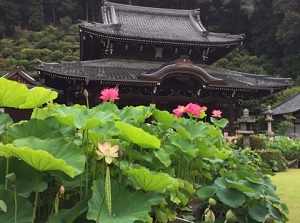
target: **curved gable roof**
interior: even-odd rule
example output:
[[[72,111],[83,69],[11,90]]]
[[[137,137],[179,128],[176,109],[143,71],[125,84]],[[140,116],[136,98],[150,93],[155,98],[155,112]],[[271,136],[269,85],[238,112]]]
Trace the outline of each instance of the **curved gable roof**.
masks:
[[[172,9],[156,8],[119,4],[105,1],[102,10],[103,23],[95,23],[81,22],[80,27],[84,28],[96,33],[105,35],[143,40],[158,40],[168,42],[185,42],[197,44],[203,43],[210,44],[236,45],[241,43],[244,39],[244,35],[231,35],[224,33],[212,33],[207,31],[200,21],[200,10],[182,10]]]
[[[257,75],[227,70],[202,64],[194,64],[190,63],[185,65],[173,63],[166,64],[162,62],[154,61],[131,60],[121,59],[108,59],[88,61],[72,62],[50,63],[41,63],[36,69],[54,78],[66,79],[90,80],[118,84],[118,83],[128,85],[132,84],[143,85],[159,85],[164,78],[176,73],[176,67],[178,72],[183,71],[183,75],[193,75],[197,78],[201,78],[207,85],[207,89],[214,89],[235,91],[268,92],[268,95],[286,88],[292,85],[292,80],[289,78],[274,78],[263,75]]]
[[[299,92],[287,100],[276,106],[272,108],[274,116],[275,115],[279,115],[288,114],[296,112],[300,110],[300,92]]]

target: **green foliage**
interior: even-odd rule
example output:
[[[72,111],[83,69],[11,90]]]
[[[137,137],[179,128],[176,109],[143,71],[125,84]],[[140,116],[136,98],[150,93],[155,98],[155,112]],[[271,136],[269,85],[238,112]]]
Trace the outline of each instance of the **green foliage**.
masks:
[[[257,135],[250,135],[250,139],[249,137],[250,143],[250,148],[253,150],[257,150],[257,151],[266,149],[266,147],[265,140],[261,137]],[[242,136],[239,136],[237,139],[237,146],[240,148],[244,147],[243,146],[243,140]]]
[[[273,149],[277,149],[281,151],[283,155],[287,160],[291,160],[296,159],[300,157],[300,140],[296,139],[292,140],[287,137],[281,137],[274,140],[266,141],[267,145],[267,148]]]
[[[50,90],[36,87],[29,90],[25,85],[0,78],[0,107],[8,107],[33,109],[32,118],[15,124],[7,114],[0,113],[0,187],[3,188],[0,194],[7,192],[1,204],[10,208],[9,212],[0,212],[0,218],[10,222],[24,222],[18,218],[22,212],[22,219],[29,219],[33,221],[46,222],[50,219],[56,222],[84,222],[91,220],[102,222],[153,222],[172,222],[180,209],[186,208],[189,201],[198,195],[202,201],[208,198],[207,192],[216,199],[217,203],[215,210],[217,221],[225,221],[225,211],[232,208],[242,223],[250,219],[252,223],[261,222],[263,216],[255,210],[260,209],[263,214],[268,213],[281,222],[286,223],[286,208],[276,195],[274,186],[263,170],[259,168],[260,157],[250,149],[232,151],[224,141],[222,130],[228,121],[224,119],[211,118],[211,123],[189,117],[178,118],[168,112],[156,109],[155,105],[119,108],[111,102],[102,103],[92,108],[82,105],[67,106],[53,103],[58,94]],[[115,154],[108,154],[107,149],[101,150],[98,143],[105,145],[106,141],[120,148]],[[113,156],[114,160],[110,164],[101,159],[100,152]],[[14,187],[8,183],[7,177],[12,172],[15,177]],[[30,205],[31,208],[18,211],[15,216],[14,207],[20,207]]]
[[[52,41],[49,37],[45,37],[41,39],[36,43],[36,46],[39,48],[47,48]]]
[[[61,17],[60,22],[64,31],[67,32],[69,31],[72,24],[72,19],[68,16],[66,16],[62,18]]]
[[[278,172],[287,171],[288,168],[288,164],[286,160],[282,154],[281,150],[275,149],[267,149],[265,150],[260,152],[260,157],[261,155],[262,160],[266,165],[267,163],[267,168],[271,168],[273,171]]]
[[[1,52],[2,57],[5,58],[9,57],[9,56],[13,55],[13,52],[11,48],[4,48]]]
[[[280,212],[286,210],[285,204],[281,203],[279,197],[275,193],[276,188],[272,183],[269,178],[264,178],[264,171],[259,166],[261,162],[260,156],[255,152],[248,149],[243,150],[234,150],[231,156],[226,159],[226,162],[220,164],[218,171],[219,175],[211,182],[207,185],[199,189],[197,193],[202,202],[199,207],[199,216],[204,216],[208,209],[213,211],[218,218],[219,222],[226,222],[225,215],[228,211],[233,211],[236,219],[234,222],[248,222],[250,218],[252,222],[262,222],[269,213],[272,216],[279,216],[272,219],[276,218],[281,222],[285,222],[286,216],[280,216]],[[212,198],[217,201],[215,205],[210,206],[206,201]]]

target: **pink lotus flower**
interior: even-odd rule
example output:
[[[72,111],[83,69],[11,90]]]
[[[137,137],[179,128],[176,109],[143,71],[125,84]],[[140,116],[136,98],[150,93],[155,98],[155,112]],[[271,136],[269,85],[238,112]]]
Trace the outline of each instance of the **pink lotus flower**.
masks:
[[[114,100],[118,100],[119,98],[119,90],[116,88],[111,88],[107,89],[104,89],[100,92],[101,96],[99,98],[103,100],[104,102],[109,101],[113,102]]]
[[[213,110],[212,115],[214,117],[222,118],[221,117],[222,111],[220,110]]]
[[[202,109],[198,104],[190,103],[184,108],[186,108],[186,112],[189,114],[197,117],[200,116],[200,113]]]
[[[185,111],[186,110],[184,106],[178,105],[179,106],[175,109],[173,109],[173,113],[174,113],[176,117],[181,117]]]
[[[98,154],[97,160],[102,160],[100,159],[105,158],[105,162],[108,164],[111,164],[113,160],[115,160],[116,157],[118,157],[118,153],[119,147],[120,146],[116,145],[112,147],[110,142],[105,142],[104,144],[98,143],[98,149],[96,151],[97,156]]]

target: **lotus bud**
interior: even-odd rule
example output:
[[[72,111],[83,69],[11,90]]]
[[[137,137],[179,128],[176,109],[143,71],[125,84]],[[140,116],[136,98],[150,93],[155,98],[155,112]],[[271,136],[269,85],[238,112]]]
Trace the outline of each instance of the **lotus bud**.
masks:
[[[87,99],[88,97],[88,91],[85,89],[84,88],[83,94]]]
[[[5,131],[8,130],[9,126],[8,123],[5,123],[4,128]]]
[[[237,222],[238,220],[237,216],[234,214],[232,210],[228,210],[226,214],[226,221],[229,222]]]
[[[204,212],[204,216],[205,215],[211,210],[208,208],[206,208]]]
[[[65,193],[65,189],[64,186],[61,186],[59,190],[59,194],[62,195]]]
[[[7,212],[7,206],[3,200],[0,200],[0,213],[3,212]]]
[[[205,222],[208,223],[214,223],[215,221],[215,216],[213,211],[211,210],[209,210],[207,214],[205,216]]]
[[[208,202],[210,206],[212,206],[216,205],[217,201],[213,198],[209,198],[209,201]]]
[[[16,186],[15,185],[16,180],[16,176],[15,173],[9,173],[11,174],[7,174],[5,177],[11,184],[12,187]]]
[[[274,218],[269,214],[268,213],[265,217],[263,222],[266,223],[273,223],[274,222]]]

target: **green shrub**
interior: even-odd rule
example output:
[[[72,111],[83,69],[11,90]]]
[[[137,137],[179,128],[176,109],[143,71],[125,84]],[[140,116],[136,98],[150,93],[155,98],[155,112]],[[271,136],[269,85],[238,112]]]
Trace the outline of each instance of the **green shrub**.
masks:
[[[279,150],[275,149],[266,149],[268,150],[261,151],[260,154],[262,160],[272,171],[279,172],[286,171],[288,168],[288,163],[282,154],[283,153]]]
[[[55,34],[57,32],[58,28],[52,25],[50,25],[46,27],[46,29],[47,33],[51,34]]]
[[[63,60],[61,59],[65,56],[64,55],[61,51],[55,50],[57,51],[52,52],[50,56],[52,60],[52,61],[56,61]]]
[[[11,48],[4,48],[1,52],[2,57],[5,58],[6,58],[13,55],[13,52]]]
[[[65,61],[78,61],[78,57],[77,56],[67,55],[65,56],[64,56],[62,60]]]
[[[281,138],[270,141],[266,141],[267,144],[267,148],[281,150],[282,153],[286,160],[291,160],[299,158],[300,158],[300,140],[292,140],[287,137],[281,137]]]
[[[22,48],[21,53],[25,55],[27,60],[30,61],[35,59],[36,58],[40,58],[40,50],[36,49],[26,48],[24,49],[23,50]]]
[[[23,66],[26,70],[29,70],[31,66],[30,62],[27,60],[20,60],[18,61],[19,65]]]
[[[66,16],[62,18],[61,17],[60,22],[64,31],[67,32],[69,31],[72,24],[72,19],[68,16]]]
[[[49,37],[45,37],[41,39],[40,39],[36,45],[38,48],[47,48],[52,41]]]
[[[55,42],[50,43],[47,48],[52,51],[59,50],[61,49],[59,47],[57,41],[53,41]]]
[[[17,40],[16,39],[15,43],[18,47],[19,45],[28,43],[28,42],[25,38],[21,38]]]
[[[77,43],[75,37],[73,36],[68,35],[64,37],[63,40],[64,42],[71,43]]]
[[[250,148],[253,150],[262,150],[266,149],[266,147],[265,140],[260,137],[256,135],[250,135]],[[243,137],[241,136],[240,135],[237,139],[237,146],[241,148],[243,147]]]
[[[41,31],[39,32],[35,32],[34,35],[34,40],[32,41],[37,42],[41,39],[45,37],[45,34]]]

